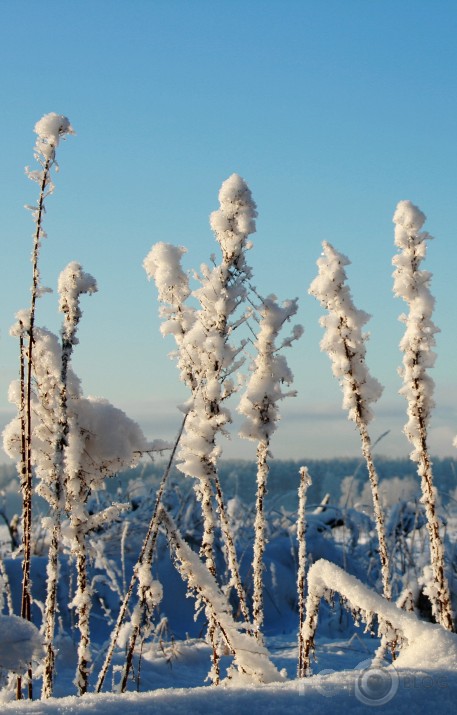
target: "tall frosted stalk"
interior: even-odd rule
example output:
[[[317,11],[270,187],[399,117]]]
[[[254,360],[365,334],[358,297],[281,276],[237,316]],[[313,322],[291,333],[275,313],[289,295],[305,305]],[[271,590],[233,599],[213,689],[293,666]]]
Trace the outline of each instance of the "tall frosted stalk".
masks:
[[[366,338],[361,329],[371,316],[355,307],[348,287],[345,283],[347,278],[344,267],[350,263],[349,259],[336,251],[330,243],[323,241],[323,253],[317,262],[319,272],[309,288],[309,293],[315,296],[328,311],[328,315],[322,317],[319,322],[326,330],[320,349],[327,351],[332,362],[333,373],[340,383],[343,393],[343,408],[348,409],[348,416],[356,425],[360,435],[363,455],[367,466],[372,494],[379,546],[383,591],[386,599],[391,599],[390,562],[387,546],[384,521],[379,492],[379,482],[372,456],[372,449],[368,426],[373,416],[369,405],[380,397],[383,389],[379,382],[369,374],[365,358],[366,353],[365,344]]]
[[[435,301],[429,289],[431,273],[420,269],[420,265],[426,254],[426,241],[432,237],[421,230],[426,216],[409,201],[401,201],[397,206],[393,220],[395,224],[395,244],[400,252],[393,258],[394,272],[394,294],[402,299],[409,305],[409,314],[399,316],[407,328],[399,347],[403,353],[403,364],[400,371],[403,381],[403,386],[400,391],[407,401],[408,422],[403,430],[413,447],[410,457],[417,465],[418,474],[421,478],[422,500],[425,507],[430,545],[430,554],[434,582],[426,585],[426,592],[430,599],[436,620],[449,631],[454,631],[451,597],[445,570],[444,550],[439,528],[431,461],[427,441],[428,427],[434,403],[433,397],[434,383],[426,371],[434,365],[436,356],[432,349],[435,344],[435,335],[439,330],[431,319]]]
[[[53,166],[57,167],[56,150],[61,138],[74,132],[66,116],[51,113],[46,115],[34,127],[37,136],[34,156],[41,168],[37,170],[26,169],[28,177],[39,185],[39,195],[36,206],[27,206],[32,212],[35,228],[33,239],[31,300],[27,324],[27,334],[21,346],[20,365],[22,395],[21,400],[21,422],[24,432],[22,442],[21,467],[21,486],[23,506],[22,512],[23,530],[23,572],[21,610],[21,616],[30,621],[31,596],[30,590],[32,507],[32,374],[36,302],[40,292],[39,253],[42,239],[46,237],[43,227],[43,218],[45,210],[45,199],[55,190],[51,177],[51,170]],[[18,680],[17,695],[18,699],[22,697],[20,678]],[[31,677],[29,673],[28,695],[32,697]]]

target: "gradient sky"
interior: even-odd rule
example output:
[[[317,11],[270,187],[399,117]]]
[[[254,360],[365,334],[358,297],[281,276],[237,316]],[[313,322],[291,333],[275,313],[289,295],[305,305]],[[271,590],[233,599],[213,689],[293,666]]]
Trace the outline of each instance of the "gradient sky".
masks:
[[[349,278],[355,304],[372,315],[367,359],[371,371],[386,387],[371,428],[372,439],[390,429],[377,451],[394,456],[407,456],[410,447],[402,434],[406,404],[398,395],[401,327],[398,318],[405,306],[392,296],[393,214],[398,200],[410,199],[427,214],[426,228],[437,240],[430,242],[426,266],[433,273],[432,292],[438,299],[434,319],[442,332],[437,336],[436,403],[429,441],[435,455],[455,455],[452,440],[457,431],[456,321],[457,209],[457,3],[452,0],[59,0],[2,0],[0,35],[2,205],[0,280],[0,418],[3,423],[13,414],[7,400],[8,383],[17,376],[17,343],[8,334],[16,311],[29,304],[33,223],[22,205],[36,201],[36,186],[24,176],[24,165],[33,165],[34,123],[51,110],[68,116],[77,133],[59,147],[55,194],[48,199],[41,263],[42,283],[55,289],[58,275],[69,261],[77,260],[98,279],[99,293],[86,299],[74,367],[82,379],[85,394],[104,396],[138,420],[150,437],[173,438],[180,419],[175,405],[187,397],[168,354],[174,345],[160,336],[156,290],[147,280],[141,263],[154,242],[165,241],[187,246],[186,266],[198,268],[217,248],[208,223],[222,181],[235,171],[247,180],[260,211],[250,260],[258,290],[284,299],[299,296],[305,335],[288,355],[299,395],[282,406],[283,421],[271,449],[276,457],[293,458],[358,455],[358,438],[341,407],[341,390],[331,374],[329,359],[319,351],[321,307],[307,292],[324,239],[350,257]],[[59,331],[56,294],[41,298],[36,322]],[[255,446],[234,439],[223,446],[225,456],[252,456]]]

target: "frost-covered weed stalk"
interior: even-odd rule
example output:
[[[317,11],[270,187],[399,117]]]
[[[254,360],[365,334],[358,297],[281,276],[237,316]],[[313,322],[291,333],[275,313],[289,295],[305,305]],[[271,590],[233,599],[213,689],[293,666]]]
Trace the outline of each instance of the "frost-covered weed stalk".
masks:
[[[283,680],[283,674],[278,671],[269,658],[268,652],[262,644],[243,632],[243,625],[234,621],[227,599],[219,587],[214,577],[188,545],[181,537],[172,519],[165,509],[161,506],[160,513],[162,523],[166,531],[169,543],[174,556],[176,565],[183,579],[187,582],[189,590],[195,593],[200,605],[204,608],[208,621],[215,623],[229,652],[233,657],[233,662],[227,672],[227,678],[235,684],[251,683],[271,683]]]
[[[32,421],[31,405],[32,379],[32,368],[36,303],[41,291],[39,267],[39,253],[42,239],[47,236],[43,228],[43,218],[45,210],[45,200],[54,190],[51,174],[52,167],[58,168],[56,157],[56,151],[61,139],[74,132],[67,117],[53,113],[44,116],[36,123],[34,130],[37,135],[34,156],[40,167],[37,171],[26,167],[27,176],[39,185],[39,194],[36,206],[25,206],[31,210],[35,226],[33,240],[31,301],[28,313],[19,317],[19,329],[16,333],[20,340],[20,401],[19,405],[21,425],[21,452],[19,466],[23,504],[23,577],[21,611],[21,616],[30,621],[30,569],[32,514],[32,466],[31,443]],[[17,696],[21,697],[19,682]],[[31,684],[28,694],[31,698]]]
[[[201,552],[210,571],[215,574],[215,566],[213,549],[214,541],[215,518],[212,504],[214,479],[221,450],[215,440],[231,420],[230,412],[223,404],[236,390],[231,376],[242,363],[237,360],[241,347],[230,344],[229,339],[238,321],[233,315],[246,296],[246,280],[251,277],[251,271],[245,260],[245,251],[251,247],[247,237],[255,231],[256,207],[248,187],[242,178],[235,174],[224,182],[219,193],[220,209],[211,214],[210,223],[222,252],[222,262],[212,268],[202,264],[199,279],[202,286],[192,294],[201,303],[193,323],[183,339],[182,354],[187,357],[189,367],[196,375],[195,386],[192,391],[192,402],[181,444],[179,469],[185,474],[196,478],[197,494],[202,505],[204,526]]]
[[[177,355],[181,378],[191,391],[192,399],[189,405],[185,433],[181,440],[179,469],[185,474],[196,478],[195,487],[203,511],[203,532],[201,553],[210,572],[215,575],[214,534],[216,519],[213,502],[215,488],[218,507],[232,582],[236,587],[245,620],[248,616],[233,542],[221,492],[217,485],[217,464],[220,454],[216,439],[231,420],[230,412],[223,404],[236,389],[231,376],[243,362],[236,359],[244,345],[233,347],[229,341],[231,334],[244,317],[236,318],[235,313],[245,299],[247,291],[245,284],[252,274],[245,260],[245,251],[251,247],[247,237],[255,231],[256,208],[249,189],[242,178],[235,174],[222,184],[219,195],[220,209],[211,214],[211,225],[222,252],[222,262],[212,268],[202,264],[198,278],[202,286],[191,294],[200,304],[199,311],[184,307],[184,302],[190,294],[187,276],[182,270],[180,262],[184,249],[162,244],[155,245],[143,263],[148,274],[155,280],[161,301],[168,304],[161,308],[161,314],[165,321],[161,329],[164,334],[173,333],[177,344]]]
[[[195,309],[185,304],[191,293],[188,276],[182,268],[181,263],[182,256],[187,252],[185,248],[159,242],[153,246],[143,262],[143,266],[149,279],[154,279],[158,292],[158,297],[161,304],[159,314],[163,321],[160,328],[162,335],[173,335],[178,349],[170,355],[178,360],[177,361],[180,372],[180,378],[191,390],[195,389],[197,382],[197,366],[191,363],[191,358],[183,347],[185,337],[195,321]]]
[[[343,393],[343,408],[348,409],[348,416],[356,425],[360,434],[363,454],[368,470],[373,500],[380,554],[384,598],[391,599],[390,565],[385,532],[384,518],[380,501],[378,477],[373,463],[371,442],[368,430],[368,425],[373,416],[370,405],[380,397],[383,389],[379,382],[369,374],[365,359],[366,351],[365,346],[366,336],[362,332],[362,328],[370,316],[355,307],[349,288],[345,283],[347,278],[344,266],[351,264],[349,259],[336,251],[330,243],[323,241],[323,253],[317,262],[319,272],[309,288],[309,293],[317,298],[328,311],[328,315],[321,317],[320,322],[326,331],[321,343],[321,349],[327,352],[332,362],[333,375],[339,380]]]
[[[71,419],[66,456],[67,481],[66,498],[66,509],[70,519],[63,526],[63,534],[76,561],[77,573],[77,587],[75,596],[70,606],[76,609],[80,634],[76,683],[80,694],[87,692],[89,674],[91,667],[91,655],[89,622],[92,603],[92,589],[87,577],[88,545],[88,535],[116,518],[127,505],[115,503],[98,513],[92,514],[88,504],[89,495],[104,488],[104,479],[137,464],[142,452],[151,448],[139,426],[122,411],[102,398],[79,398],[75,413]]]
[[[300,482],[298,492],[297,536],[298,548],[298,559],[297,582],[299,622],[298,647],[298,660],[297,675],[300,678],[305,676],[305,643],[302,630],[305,618],[305,585],[306,563],[306,524],[305,515],[307,495],[307,491],[312,482],[307,467],[300,468]]]
[[[57,336],[43,328],[35,327],[32,369],[32,391],[30,395],[30,406],[32,414],[30,442],[30,454],[31,466],[35,472],[37,481],[36,492],[48,502],[50,509],[50,516],[46,518],[43,525],[50,534],[49,558],[47,569],[47,594],[44,618],[44,636],[46,651],[43,678],[43,694],[47,697],[51,694],[54,668],[54,653],[53,644],[55,613],[55,599],[57,584],[57,563],[58,551],[61,541],[59,534],[62,507],[60,489],[62,482],[60,474],[57,482],[57,472],[54,462],[56,445],[58,437],[58,425],[59,403],[61,391],[61,373],[62,359],[61,348]],[[9,391],[9,400],[18,407],[18,415],[6,427],[3,433],[4,450],[14,459],[21,460],[22,427],[20,413],[21,395],[20,382],[12,382]],[[77,395],[80,389],[78,380],[70,370],[68,374],[68,390]]]
[[[43,697],[52,696],[55,657],[53,645],[56,611],[58,572],[58,557],[61,541],[61,523],[65,505],[65,451],[69,429],[67,405],[68,401],[68,381],[69,365],[73,349],[78,342],[76,335],[77,329],[82,313],[79,306],[79,295],[94,293],[97,289],[96,281],[90,274],[86,274],[78,263],[72,261],[59,276],[58,289],[60,297],[59,308],[64,315],[64,322],[61,333],[61,353],[60,378],[58,389],[56,412],[54,416],[55,436],[54,457],[52,461],[48,488],[55,493],[50,503],[53,523],[51,529],[51,537],[48,555],[47,578],[47,595],[44,614],[46,655],[43,678]]]
[[[278,352],[281,348],[290,345],[302,335],[303,329],[299,324],[294,327],[291,336],[283,340],[281,345],[276,344],[280,332],[286,321],[296,314],[298,308],[297,299],[285,301],[281,307],[274,296],[270,295],[263,301],[259,309],[260,320],[256,343],[257,355],[252,366],[252,373],[237,410],[246,418],[239,434],[244,438],[257,441],[257,479],[256,512],[254,528],[253,585],[253,619],[256,635],[260,640],[264,616],[263,601],[263,560],[266,543],[266,528],[264,510],[264,501],[267,491],[268,461],[271,436],[275,432],[279,418],[278,402],[288,396],[296,396],[296,391],[283,392],[281,384],[292,384],[293,376],[285,357]]]
[[[433,397],[434,383],[426,371],[434,365],[436,356],[432,349],[435,344],[435,335],[439,330],[431,319],[435,301],[429,289],[431,273],[420,269],[420,265],[426,254],[426,242],[432,236],[421,230],[426,216],[409,201],[401,201],[397,206],[393,220],[395,224],[395,244],[400,252],[393,258],[394,272],[394,294],[404,299],[409,306],[409,315],[401,315],[400,320],[406,324],[406,330],[399,347],[403,353],[403,367],[399,370],[404,383],[400,391],[407,401],[408,422],[403,430],[413,447],[410,457],[418,466],[418,473],[421,478],[422,502],[425,506],[430,544],[430,552],[433,581],[428,583],[425,590],[431,602],[436,620],[448,630],[454,631],[451,597],[445,571],[444,549],[439,529],[431,461],[427,443],[427,431],[434,403]]]
[[[160,485],[156,493],[154,508],[138,559],[134,567],[132,577],[128,588],[125,593],[116,624],[111,636],[111,642],[103,665],[97,680],[96,691],[100,691],[103,685],[121,631],[135,583],[137,581],[138,600],[133,610],[130,623],[130,634],[123,671],[119,687],[120,692],[125,692],[129,675],[132,668],[135,649],[138,638],[142,632],[142,644],[153,630],[152,614],[154,609],[158,606],[162,598],[162,590],[158,581],[152,581],[152,564],[160,523],[159,512],[170,471],[173,465],[176,451],[188,416],[184,415],[182,423],[169,457]],[[171,446],[164,443],[163,447],[167,449]]]
[[[304,665],[306,674],[310,672],[310,655],[314,647],[314,638],[317,626],[319,606],[322,597],[330,601],[335,593],[340,594],[346,607],[353,613],[356,622],[364,621],[368,632],[376,625],[384,640],[402,644],[402,648],[396,664],[400,669],[435,669],[446,668],[445,663],[451,653],[455,660],[456,652],[456,641],[454,636],[446,631],[438,625],[423,622],[412,613],[408,613],[368,588],[357,579],[329,561],[321,559],[311,566],[308,575],[308,596],[306,606],[306,620],[302,628],[303,639],[306,645]],[[383,650],[381,647],[374,658],[374,667],[382,664]]]
[[[50,515],[44,519],[44,525],[50,534],[47,570],[47,593],[44,615],[45,646],[46,650],[43,677],[43,696],[48,698],[52,694],[55,656],[53,644],[57,604],[58,556],[61,545],[61,523],[66,501],[65,450],[68,444],[69,425],[68,402],[75,404],[80,397],[80,383],[69,366],[72,349],[77,342],[76,331],[81,314],[79,303],[79,294],[95,292],[96,284],[92,276],[83,272],[80,265],[72,262],[62,273],[59,279],[60,307],[65,316],[61,345],[53,333],[41,328],[34,329],[34,350],[32,362],[33,390],[30,395],[30,402],[33,413],[33,420],[31,424],[31,464],[35,468],[38,480],[37,493],[49,503]],[[5,449],[11,454],[17,453],[19,442],[22,437],[19,419],[11,422],[4,434]],[[20,405],[21,399],[18,393],[18,385],[13,383],[10,392],[10,399]]]
[[[51,508],[51,516],[43,518],[43,525],[52,534],[48,575],[49,579],[45,631],[47,654],[45,666],[43,695],[50,696],[52,689],[54,651],[52,643],[55,614],[51,613],[52,604],[56,608],[55,590],[57,582],[57,543],[52,544],[60,535],[60,521],[63,510],[69,518],[62,526],[63,542],[67,543],[76,561],[77,573],[77,591],[71,607],[76,609],[80,634],[76,683],[80,693],[86,692],[91,663],[89,621],[92,599],[92,591],[87,576],[87,538],[89,534],[118,515],[123,505],[114,504],[100,513],[92,514],[87,504],[89,496],[104,487],[104,479],[137,463],[142,452],[150,447],[138,425],[107,401],[100,398],[83,398],[79,381],[69,366],[70,349],[76,342],[76,327],[80,316],[79,295],[96,287],[92,277],[82,272],[77,264],[70,264],[60,280],[61,306],[66,318],[62,334],[62,346],[54,333],[35,327],[34,336],[33,380],[34,390],[31,394],[31,404],[33,415],[31,438],[31,458],[38,480],[37,493],[47,500]],[[19,458],[21,442],[21,422],[18,416],[4,429],[4,448],[10,456]],[[20,387],[14,382],[10,390],[10,400],[20,402]],[[62,354],[67,348],[66,359]]]

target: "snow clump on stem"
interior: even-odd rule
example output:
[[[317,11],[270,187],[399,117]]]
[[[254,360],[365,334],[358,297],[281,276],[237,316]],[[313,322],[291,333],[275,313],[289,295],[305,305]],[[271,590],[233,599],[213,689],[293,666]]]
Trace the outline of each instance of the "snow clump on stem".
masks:
[[[38,157],[42,156],[46,160],[51,159],[53,162],[55,159],[55,151],[59,144],[61,138],[65,138],[68,134],[75,134],[69,120],[66,116],[57,114],[53,112],[42,117],[35,125],[34,130],[37,135],[35,147]]]

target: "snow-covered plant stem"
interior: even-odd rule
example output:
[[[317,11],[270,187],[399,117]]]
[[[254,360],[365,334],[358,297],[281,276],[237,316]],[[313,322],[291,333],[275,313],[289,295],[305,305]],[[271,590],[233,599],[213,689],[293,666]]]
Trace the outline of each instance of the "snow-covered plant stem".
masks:
[[[409,201],[401,201],[397,206],[393,219],[395,224],[395,243],[400,252],[393,258],[394,270],[394,294],[404,299],[409,306],[409,314],[400,316],[400,320],[406,324],[406,330],[399,347],[403,353],[403,365],[400,371],[403,382],[400,392],[408,402],[408,421],[403,430],[414,448],[410,456],[417,465],[418,473],[421,478],[422,502],[425,506],[430,546],[431,565],[433,572],[434,583],[428,585],[427,590],[437,622],[450,631],[454,630],[452,607],[449,587],[445,572],[444,548],[440,534],[431,462],[427,442],[428,425],[434,404],[433,395],[434,384],[426,369],[433,367],[436,356],[432,349],[435,344],[434,336],[438,330],[431,318],[435,301],[429,289],[431,273],[420,269],[420,265],[426,253],[426,241],[432,237],[421,230],[426,216]]]
[[[264,510],[264,501],[267,491],[267,479],[269,471],[268,459],[270,455],[270,439],[276,428],[279,417],[278,402],[287,396],[297,394],[293,392],[284,393],[281,389],[281,383],[290,384],[294,378],[283,355],[277,354],[281,347],[288,346],[302,334],[302,326],[295,326],[291,336],[283,341],[282,345],[277,346],[276,341],[283,326],[297,311],[297,300],[285,301],[281,307],[277,302],[272,295],[263,300],[259,310],[260,316],[260,326],[256,341],[257,355],[252,367],[252,374],[237,410],[246,417],[239,434],[245,438],[257,441],[257,478],[256,511],[254,528],[253,581],[253,620],[256,636],[261,640],[264,615],[263,602],[263,560],[266,544],[266,530]]]
[[[115,626],[111,635],[110,644],[96,684],[96,692],[100,692],[109,669],[123,623],[127,614],[129,603],[140,571],[146,567],[150,569],[159,527],[159,510],[168,478],[183,431],[187,417],[187,412],[184,416],[160,484],[157,493],[153,512],[143,544],[128,587],[125,593]],[[123,674],[123,690],[127,681],[132,664],[135,646],[140,630],[139,620],[134,626],[130,639]],[[139,598],[141,603],[142,592],[139,586]]]
[[[179,469],[185,474],[196,478],[195,490],[202,507],[203,527],[201,554],[210,573],[214,576],[216,572],[214,549],[214,535],[216,523],[215,511],[213,506],[214,486],[221,449],[217,444],[217,438],[231,420],[230,411],[222,405],[236,391],[231,376],[241,364],[237,357],[242,347],[234,347],[228,341],[240,320],[233,317],[238,308],[244,301],[247,293],[246,282],[251,276],[251,272],[244,255],[250,246],[248,236],[255,231],[256,207],[247,184],[240,176],[234,174],[223,183],[219,193],[220,208],[211,214],[211,226],[222,253],[221,263],[211,268],[202,264],[199,279],[202,286],[192,294],[201,303],[192,326],[186,334],[182,344],[189,366],[195,377],[192,393],[193,400],[181,445]],[[218,682],[219,674],[215,643],[216,629],[214,621],[209,620],[208,630],[213,646],[213,666],[212,675],[214,682]]]
[[[55,490],[55,500],[52,510],[52,525],[51,538],[48,555],[47,578],[47,594],[44,617],[45,629],[45,643],[46,653],[43,677],[43,698],[52,696],[55,658],[53,645],[55,625],[58,575],[58,557],[61,541],[61,523],[65,502],[65,474],[64,451],[68,444],[67,438],[69,429],[67,405],[68,399],[68,370],[74,346],[78,343],[76,333],[82,313],[79,306],[79,298],[82,293],[91,294],[97,290],[96,280],[89,274],[84,273],[78,263],[72,261],[60,275],[58,286],[60,297],[59,308],[64,315],[64,322],[61,333],[62,339],[60,384],[57,404],[54,458],[52,464],[51,482]],[[81,574],[81,583],[86,587],[86,576]],[[78,562],[82,566],[80,558]]]
[[[233,664],[241,676],[245,676],[250,684],[254,682],[263,683],[282,681],[283,677],[269,659],[266,649],[252,637],[243,632],[244,625],[234,621],[226,598],[220,589],[214,577],[202,563],[195,552],[183,541],[171,517],[162,506],[159,513],[161,521],[166,532],[170,546],[176,560],[176,565],[182,577],[187,583],[189,590],[195,593],[199,601],[204,608],[209,622],[214,623],[234,659]],[[233,677],[233,668],[229,668],[228,677]]]
[[[300,482],[298,492],[298,500],[299,498],[297,521],[298,561],[297,583],[299,624],[298,651],[298,662],[297,674],[300,679],[305,676],[305,643],[303,639],[303,627],[305,615],[305,584],[306,562],[306,525],[305,516],[307,491],[312,482],[307,467],[300,468]]]
[[[53,192],[54,186],[51,179],[51,168],[56,165],[55,152],[61,138],[73,132],[69,120],[64,116],[52,113],[42,117],[34,129],[37,135],[35,146],[35,157],[41,169],[33,171],[26,169],[27,175],[39,185],[39,195],[36,206],[30,206],[35,224],[35,230],[33,239],[31,300],[27,323],[27,347],[21,337],[20,371],[21,389],[21,412],[20,416],[23,433],[22,440],[21,467],[21,486],[23,505],[23,572],[21,616],[30,621],[30,585],[32,506],[32,408],[31,404],[33,355],[36,302],[40,292],[40,277],[38,261],[41,241],[46,235],[43,228],[43,221],[46,197]],[[31,677],[29,679],[29,697],[32,697]],[[21,698],[20,682],[18,682],[17,697]]]
[[[309,288],[309,293],[315,296],[328,311],[328,315],[321,318],[320,322],[326,331],[320,347],[329,354],[332,364],[333,373],[339,381],[343,391],[343,408],[348,409],[348,416],[357,426],[361,439],[362,451],[367,466],[372,494],[378,539],[384,597],[390,601],[391,595],[390,570],[390,561],[387,546],[384,521],[379,492],[379,481],[372,457],[372,447],[367,427],[373,416],[369,405],[380,397],[383,388],[377,380],[370,375],[365,360],[366,351],[365,347],[366,335],[362,335],[362,328],[370,316],[355,307],[348,287],[345,283],[347,277],[343,266],[351,264],[347,257],[339,253],[327,242],[323,242],[323,253],[317,262],[319,272]]]
[[[240,176],[234,174],[223,183],[219,193],[220,209],[211,214],[211,226],[222,252],[222,262],[211,269],[206,265],[201,266],[200,288],[193,293],[201,306],[183,340],[181,353],[194,377],[191,387],[193,400],[181,445],[180,457],[182,461],[177,467],[185,474],[196,478],[195,485],[197,496],[202,505],[203,521],[203,531],[201,553],[211,573],[216,573],[213,549],[214,541],[215,518],[213,504],[213,489],[220,449],[216,442],[217,437],[231,420],[230,411],[222,405],[236,390],[230,377],[241,363],[237,359],[241,348],[230,345],[229,338],[238,322],[234,317],[236,310],[245,299],[247,291],[246,282],[252,275],[245,258],[246,251],[250,246],[248,236],[255,231],[256,207],[247,184]]]
[[[90,649],[90,636],[89,621],[91,608],[92,594],[92,590],[88,584],[87,567],[87,549],[85,535],[80,529],[75,535],[73,542],[73,549],[76,553],[77,589],[73,605],[76,605],[80,638],[78,646],[78,653],[77,674],[75,682],[81,695],[87,692],[88,686],[88,679],[90,671],[91,656]]]
[[[241,579],[235,545],[231,529],[218,474],[216,472],[215,479],[215,494],[218,512],[221,523],[221,528],[224,538],[224,542],[226,554],[226,561],[231,575],[230,580],[225,590],[228,595],[231,588],[234,588],[238,598],[241,613],[246,624],[250,624],[250,618],[245,591]]]
[[[221,452],[215,440],[232,418],[222,403],[236,390],[229,376],[242,364],[236,359],[241,349],[229,345],[229,337],[240,320],[234,320],[233,315],[246,296],[246,281],[252,274],[245,260],[245,252],[250,247],[248,236],[255,231],[256,208],[249,189],[242,178],[235,174],[222,184],[219,195],[220,209],[211,215],[211,225],[222,252],[222,262],[211,269],[203,264],[199,278],[202,287],[193,293],[202,307],[197,312],[183,306],[190,293],[187,277],[181,268],[180,259],[185,250],[164,244],[155,245],[143,263],[149,277],[154,278],[159,292],[159,299],[166,304],[160,311],[165,320],[161,330],[163,334],[173,333],[176,341],[178,362],[181,378],[192,392],[192,401],[180,452],[182,463],[177,466],[184,474],[195,477],[195,490],[203,512],[203,531],[201,553],[210,572],[215,575],[215,562],[213,550],[216,520],[213,503],[215,490],[232,579],[242,603],[244,599],[228,519],[224,517],[223,501],[215,488],[217,477],[217,461]]]
[[[120,513],[127,505],[115,503],[97,515],[90,515],[87,508],[87,501],[89,494],[81,469],[81,474],[69,474],[73,482],[80,481],[80,487],[78,491],[74,491],[70,498],[70,522],[69,527],[71,535],[71,551],[76,560],[77,586],[75,596],[69,606],[75,608],[77,615],[77,624],[79,632],[78,657],[76,676],[74,681],[80,696],[87,692],[92,663],[90,628],[90,620],[93,592],[88,576],[88,551],[87,538],[89,533],[100,527],[102,523],[108,523],[118,517]]]
[[[418,664],[418,654],[425,651],[430,662],[437,669],[444,655],[455,650],[455,636],[444,631],[439,625],[427,623],[420,620],[413,613],[409,613],[375,593],[356,578],[331,562],[321,559],[311,566],[308,575],[308,595],[306,605],[306,619],[302,629],[305,645],[304,664],[305,674],[310,675],[310,657],[314,647],[314,637],[317,626],[319,605],[322,598],[330,600],[336,592],[343,597],[346,608],[352,612],[357,621],[364,620],[368,630],[377,623],[379,632],[384,639],[404,644],[402,655],[406,667],[427,667],[424,662]],[[375,663],[381,654],[379,652],[375,656]]]

